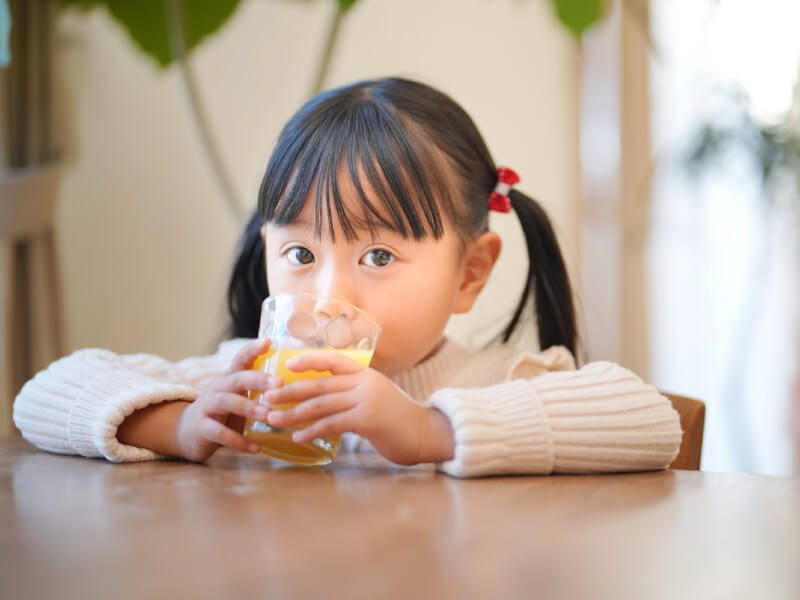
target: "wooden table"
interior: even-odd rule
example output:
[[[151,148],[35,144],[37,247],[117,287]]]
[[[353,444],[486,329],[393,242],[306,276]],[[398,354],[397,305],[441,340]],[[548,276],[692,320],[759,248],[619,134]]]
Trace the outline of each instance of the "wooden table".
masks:
[[[507,477],[460,481],[423,468],[393,468],[371,456],[343,455],[326,468],[291,467],[263,458],[220,452],[206,465],[173,462],[115,465],[103,461],[45,454],[18,439],[0,439],[0,598],[86,599],[163,598],[317,598],[740,598],[755,599],[800,598],[800,479],[682,471],[598,476]]]

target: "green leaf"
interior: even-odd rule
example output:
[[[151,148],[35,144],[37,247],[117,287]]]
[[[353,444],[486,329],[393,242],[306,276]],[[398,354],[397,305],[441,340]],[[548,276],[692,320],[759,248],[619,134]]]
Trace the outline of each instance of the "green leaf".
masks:
[[[357,0],[337,0],[340,9],[344,12],[344,11],[348,11],[350,9],[356,4]]]
[[[167,9],[166,0],[59,0],[62,5],[87,10],[100,6],[105,6],[113,18],[121,24],[136,45],[162,67],[166,67],[175,60],[172,48]],[[183,28],[187,52],[198,46],[203,40],[218,30],[233,15],[241,0],[184,0],[178,3],[182,10]]]
[[[135,2],[124,0],[105,0],[104,2],[113,18],[121,24],[130,36],[133,42],[148,55],[156,60],[161,67],[167,67],[174,59],[170,40],[165,2],[161,0],[142,0]]]
[[[186,30],[188,47],[192,49],[198,45],[207,37],[217,32],[233,14],[240,4],[240,0],[184,0],[183,5],[184,20]]]
[[[589,28],[600,21],[602,21],[606,15],[610,4],[610,0],[551,0],[554,10],[559,21],[571,32],[578,38]]]

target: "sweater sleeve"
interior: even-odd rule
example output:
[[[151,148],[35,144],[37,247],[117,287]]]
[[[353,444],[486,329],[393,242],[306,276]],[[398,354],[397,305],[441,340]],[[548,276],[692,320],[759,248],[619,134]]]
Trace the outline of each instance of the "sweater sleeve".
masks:
[[[612,472],[664,469],[677,457],[682,434],[678,415],[667,398],[626,369],[609,362],[595,362],[576,370],[551,372],[528,379],[515,379],[483,388],[448,388],[437,391],[429,398],[429,404],[444,412],[451,422],[455,438],[455,457],[439,466],[445,473],[460,477],[517,473],[528,474]]]
[[[41,449],[57,453],[106,458],[115,462],[133,462],[162,458],[156,452],[119,443],[116,436],[119,425],[133,412],[152,404],[170,400],[194,400],[204,383],[225,370],[238,346],[234,341],[222,345],[216,354],[206,357],[191,358],[172,363],[154,355],[141,354],[122,356],[101,349],[84,349],[56,361],[25,384],[15,399],[13,411],[14,423],[26,439]]]

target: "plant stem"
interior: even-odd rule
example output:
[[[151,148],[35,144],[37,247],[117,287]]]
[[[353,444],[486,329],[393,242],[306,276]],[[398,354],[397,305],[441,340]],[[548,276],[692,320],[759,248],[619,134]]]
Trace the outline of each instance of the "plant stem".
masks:
[[[336,9],[330,21],[328,32],[320,61],[317,70],[310,96],[314,96],[321,92],[326,80],[335,48],[339,37],[340,27],[345,11],[338,2],[336,5]]]
[[[220,150],[212,131],[207,113],[201,99],[197,84],[187,51],[182,13],[182,0],[167,0],[165,4],[173,56],[180,67],[182,78],[194,121],[202,140],[203,146],[226,205],[231,216],[236,223],[243,224],[245,216],[240,208],[232,178],[226,167]]]

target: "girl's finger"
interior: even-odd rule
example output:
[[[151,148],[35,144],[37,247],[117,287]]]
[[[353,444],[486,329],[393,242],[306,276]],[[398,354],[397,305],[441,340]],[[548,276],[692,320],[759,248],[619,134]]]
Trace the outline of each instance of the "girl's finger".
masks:
[[[260,338],[247,343],[239,350],[232,360],[227,372],[230,374],[245,369],[251,369],[254,361],[262,354],[266,353],[269,349],[272,341],[268,338]]]
[[[269,407],[265,405],[261,405],[251,400],[240,395],[227,392],[220,392],[213,395],[212,399],[205,408],[205,413],[209,415],[237,415],[248,418],[264,421],[269,413]]]
[[[295,432],[292,435],[292,440],[297,443],[307,443],[316,438],[333,436],[352,431],[350,424],[352,410],[334,414],[319,420],[305,428]]]
[[[213,392],[227,392],[264,391],[280,385],[280,379],[270,375],[256,371],[250,370],[242,370],[237,372],[220,377],[214,380],[209,383],[207,389]]]
[[[200,424],[199,428],[201,434],[205,439],[226,447],[243,452],[252,453],[257,453],[259,450],[259,445],[230,429],[218,421],[211,418],[205,418]]]
[[[270,411],[267,421],[270,425],[278,427],[290,427],[300,423],[319,420],[333,414],[348,410],[354,406],[355,402],[352,394],[344,393],[335,393],[315,397],[292,408]]]
[[[304,402],[314,397],[352,389],[353,385],[353,379],[346,377],[339,376],[337,377],[321,377],[294,382],[286,385],[271,387],[264,395],[264,400],[274,405],[279,404]]]
[[[368,367],[340,352],[326,351],[319,352],[310,352],[292,358],[286,361],[286,367],[293,371],[300,372],[309,370],[324,371],[329,371],[335,375],[344,375],[357,373]]]

